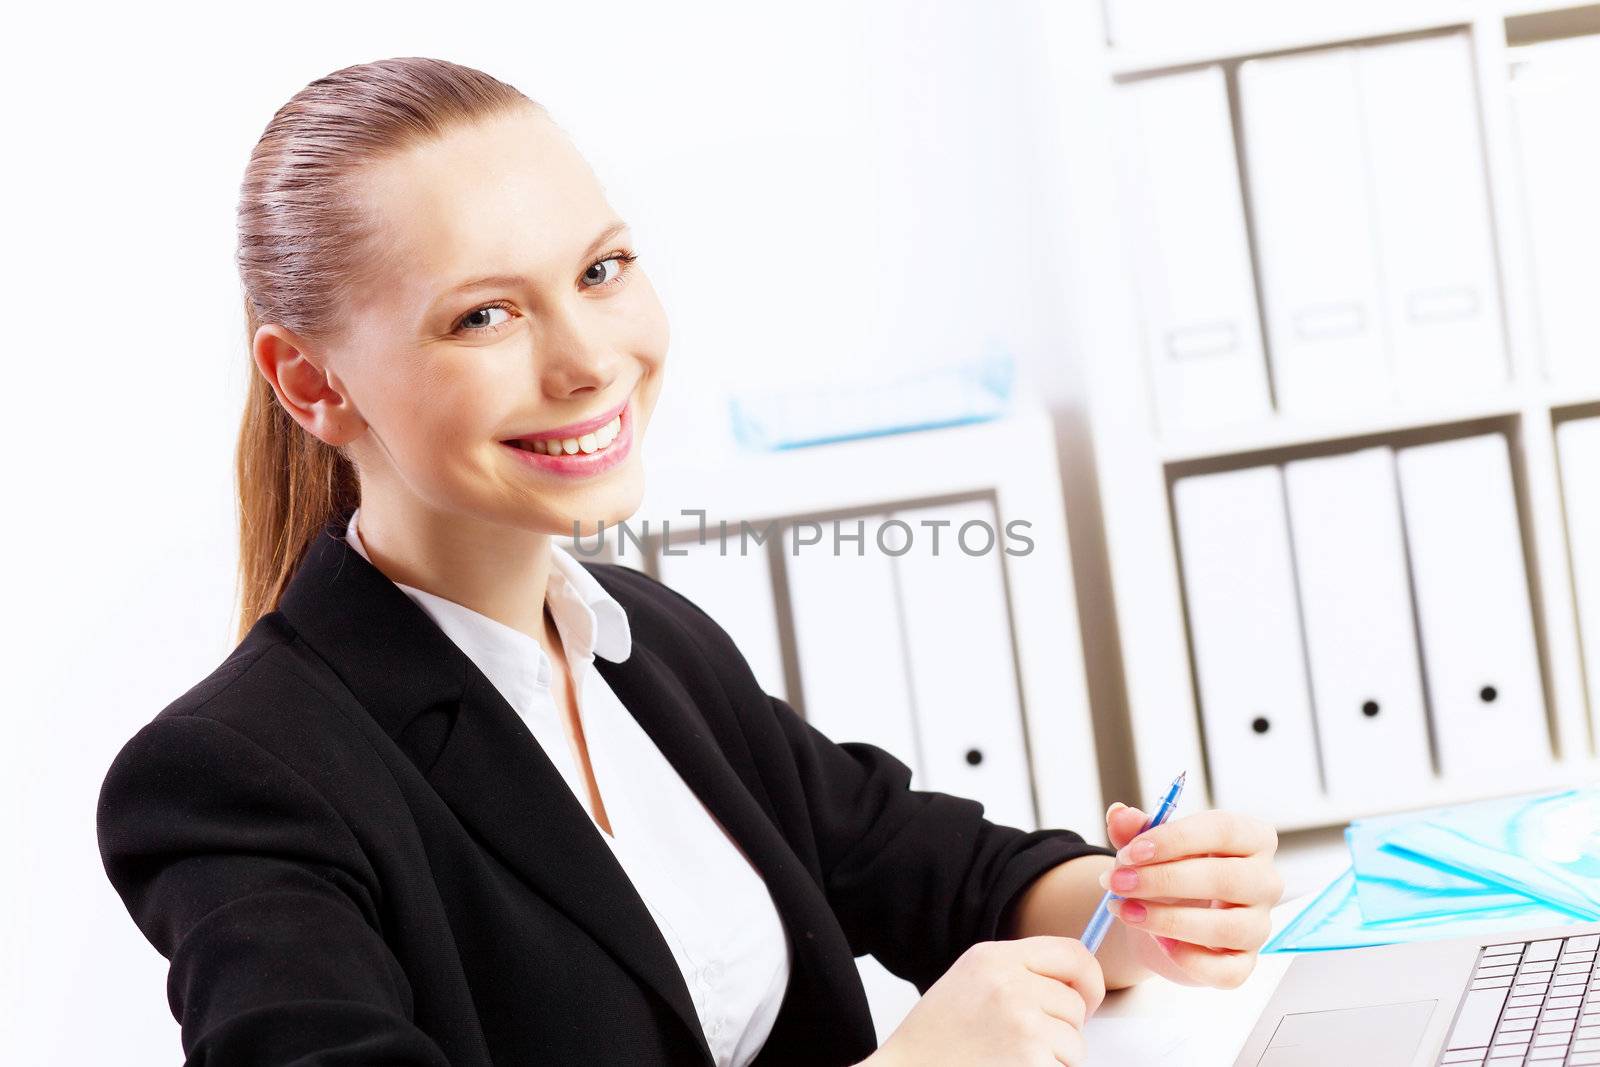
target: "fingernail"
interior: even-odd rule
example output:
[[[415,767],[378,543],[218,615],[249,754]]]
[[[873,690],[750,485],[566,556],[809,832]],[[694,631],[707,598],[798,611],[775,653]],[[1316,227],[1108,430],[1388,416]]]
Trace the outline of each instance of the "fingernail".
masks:
[[[1120,893],[1135,889],[1140,881],[1136,870],[1126,867],[1118,867],[1109,876],[1109,888]]]
[[[1131,842],[1118,852],[1116,858],[1118,862],[1124,865],[1136,865],[1153,859],[1155,852],[1155,846],[1151,841],[1144,839],[1137,839]]]
[[[1147,915],[1147,908],[1141,903],[1134,900],[1120,900],[1117,905],[1118,916],[1122,921],[1132,924],[1142,923]]]
[[[1098,883],[1102,889],[1107,890],[1112,889],[1109,880],[1110,871],[1105,871],[1098,878]]]
[[[1177,943],[1175,939],[1159,935],[1155,935],[1155,939],[1162,948],[1170,955],[1174,947]]]
[[[1118,810],[1127,806],[1122,802],[1118,801],[1112,803],[1107,810],[1106,817],[1109,818]]]

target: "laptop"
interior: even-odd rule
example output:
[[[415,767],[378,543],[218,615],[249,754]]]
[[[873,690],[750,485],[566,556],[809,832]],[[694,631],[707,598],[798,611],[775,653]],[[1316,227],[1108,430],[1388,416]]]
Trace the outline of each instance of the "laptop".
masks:
[[[1600,1065],[1600,973],[1595,966],[1600,944],[1600,923],[1587,922],[1463,938],[1304,954],[1293,960],[1235,1062],[1235,1067],[1457,1067],[1461,1065],[1549,1067]]]

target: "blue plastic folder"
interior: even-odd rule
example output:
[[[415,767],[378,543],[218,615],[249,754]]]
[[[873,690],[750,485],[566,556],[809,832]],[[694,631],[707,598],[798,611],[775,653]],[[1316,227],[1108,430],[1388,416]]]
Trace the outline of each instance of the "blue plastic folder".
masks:
[[[1600,790],[1587,788],[1473,804],[1444,810],[1426,820],[1402,825],[1388,835],[1384,847],[1470,876],[1563,909],[1586,920],[1600,920]]]
[[[1418,854],[1384,848],[1387,837],[1417,821],[1415,813],[1364,819],[1353,823],[1344,833],[1351,856],[1356,892],[1361,916],[1368,921],[1377,922],[1459,915],[1526,904],[1529,898],[1524,894],[1472,876],[1455,867],[1439,865]]]
[[[729,413],[735,437],[745,448],[767,452],[977,422],[999,417],[1009,412],[1016,370],[1012,356],[992,337],[984,355],[947,365],[928,367],[903,375],[798,388],[746,392],[729,398]]]
[[[1345,831],[1352,864],[1262,949],[1266,952],[1317,951],[1494,932],[1518,927],[1563,925],[1575,921],[1600,919],[1600,789],[1585,788],[1483,801],[1357,821]]]
[[[1384,922],[1366,922],[1357,902],[1357,877],[1353,868],[1345,871],[1261,949],[1265,952],[1303,952],[1354,948],[1494,932],[1520,927],[1555,926],[1574,921],[1576,916],[1525,897],[1521,904],[1476,910],[1466,914],[1441,913],[1423,917]]]

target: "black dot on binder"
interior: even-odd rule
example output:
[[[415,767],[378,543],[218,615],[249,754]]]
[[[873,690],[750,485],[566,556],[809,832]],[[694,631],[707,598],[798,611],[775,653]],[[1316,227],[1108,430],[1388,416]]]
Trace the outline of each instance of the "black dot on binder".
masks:
[[[1256,717],[1251,724],[1254,732],[1258,734],[1264,734],[1270,729],[1270,722],[1264,717]]]
[[[1368,700],[1362,706],[1362,711],[1363,715],[1370,718],[1378,715],[1380,710],[1379,704],[1375,701]]]
[[[983,758],[983,753],[979,750],[974,748],[967,751],[965,755],[965,760],[969,765],[976,766],[982,762]]]
[[[1481,700],[1486,703],[1492,703],[1497,699],[1498,693],[1496,688],[1491,685],[1482,687],[1479,694]]]

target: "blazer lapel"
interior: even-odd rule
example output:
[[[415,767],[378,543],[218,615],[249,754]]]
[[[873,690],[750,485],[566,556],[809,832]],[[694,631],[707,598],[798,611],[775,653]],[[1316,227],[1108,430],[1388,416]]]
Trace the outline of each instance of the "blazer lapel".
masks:
[[[635,625],[633,651],[621,664],[596,658],[597,670],[693,791],[739,845],[764,880],[790,938],[792,971],[782,1010],[763,1054],[766,1061],[786,1055],[786,1043],[802,1039],[822,1060],[830,1043],[838,1053],[876,1047],[869,1006],[852,962],[843,965],[849,974],[840,975],[833,965],[854,957],[824,894],[753,793],[759,792],[742,780],[711,733],[707,719],[677,673],[643,641],[648,629]],[[608,589],[618,596],[614,582],[602,578]]]
[[[806,880],[802,865],[736,773],[711,735],[704,717],[675,673],[647,646],[636,640],[628,658],[619,664],[596,657],[596,669],[686,783],[746,853],[763,876],[775,898],[791,895],[797,879]]]
[[[475,665],[414,602],[343,540],[345,515],[330,521],[312,544],[281,599],[279,610],[409,754],[452,810],[523,880],[563,912],[664,999],[687,1026],[708,1062],[712,1059],[696,1009],[672,953],[636,889],[585,810],[513,708]],[[420,755],[403,739],[408,724],[427,711],[453,711],[454,722],[437,756]]]

